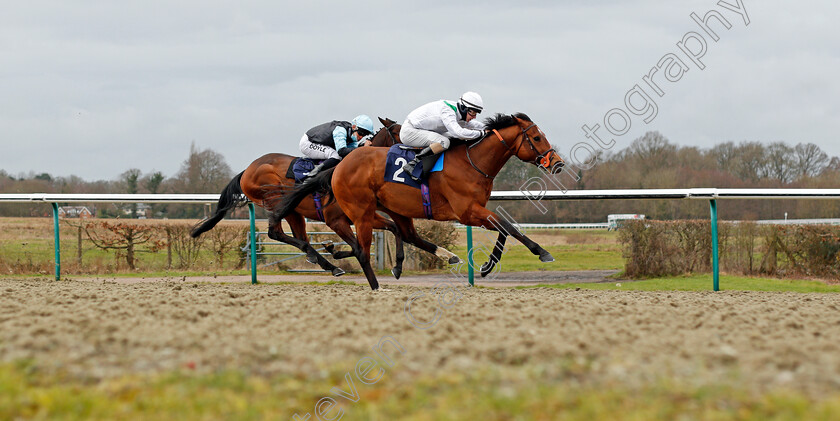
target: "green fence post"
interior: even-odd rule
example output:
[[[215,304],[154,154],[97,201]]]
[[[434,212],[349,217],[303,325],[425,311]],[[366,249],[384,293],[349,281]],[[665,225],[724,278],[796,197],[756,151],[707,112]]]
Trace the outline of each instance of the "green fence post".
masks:
[[[255,211],[254,204],[249,202],[248,204],[250,224],[249,237],[250,235],[250,248],[251,270],[251,284],[257,284],[257,276],[256,253],[256,241],[255,218]]]
[[[474,281],[473,258],[473,252],[472,227],[467,225],[467,243],[468,253],[467,257],[468,261],[467,260],[468,266],[468,280],[470,285],[474,287]]]
[[[718,223],[716,201],[716,199],[710,200],[711,222],[712,248],[713,279],[713,291],[719,291],[719,262],[718,239]]]
[[[54,239],[55,261],[55,279],[56,281],[60,280],[60,241],[59,226],[58,207],[58,203],[52,203],[53,214],[54,228]]]

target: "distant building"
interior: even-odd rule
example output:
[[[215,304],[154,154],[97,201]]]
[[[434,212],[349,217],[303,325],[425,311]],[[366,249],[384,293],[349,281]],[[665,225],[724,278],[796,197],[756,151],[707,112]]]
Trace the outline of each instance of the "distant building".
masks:
[[[619,229],[622,221],[629,220],[644,220],[646,215],[640,214],[610,214],[607,221],[608,225],[607,229],[610,231]]]
[[[66,206],[62,207],[59,207],[58,216],[62,218],[80,218],[82,219],[93,218],[95,210],[93,211],[85,206]]]
[[[151,205],[144,203],[134,203],[123,207],[123,213],[128,216],[131,216],[134,210],[136,209],[136,215],[138,219],[145,219],[152,216],[152,209]]]

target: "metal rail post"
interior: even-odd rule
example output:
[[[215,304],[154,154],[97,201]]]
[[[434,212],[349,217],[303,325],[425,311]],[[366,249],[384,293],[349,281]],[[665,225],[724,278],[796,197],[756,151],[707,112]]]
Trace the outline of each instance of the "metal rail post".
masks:
[[[379,231],[374,232],[375,240],[376,270],[384,270],[385,262],[385,231]]]
[[[719,291],[719,262],[718,239],[718,223],[716,202],[715,198],[710,200],[711,222],[712,250],[713,280],[713,291]]]
[[[473,258],[473,251],[472,226],[467,226],[467,249],[468,279],[470,286],[474,286],[474,281]]]
[[[256,253],[256,245],[255,222],[255,208],[253,203],[249,202],[248,204],[250,225],[249,235],[250,241],[250,249],[251,271],[251,284],[257,284],[257,276]]]
[[[60,239],[59,226],[58,207],[57,203],[53,202],[52,205],[53,212],[54,232],[55,265],[55,279],[56,281],[60,280],[60,274],[61,270],[60,261]]]

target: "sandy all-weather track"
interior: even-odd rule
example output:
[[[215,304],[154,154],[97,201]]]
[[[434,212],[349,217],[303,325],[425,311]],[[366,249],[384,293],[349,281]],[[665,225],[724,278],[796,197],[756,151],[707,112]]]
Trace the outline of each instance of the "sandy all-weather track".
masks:
[[[54,370],[87,380],[176,369],[204,372],[230,368],[261,375],[292,374],[301,377],[316,376],[325,368],[346,365],[348,370],[384,336],[392,336],[406,349],[402,354],[391,352],[397,364],[389,369],[389,379],[490,367],[551,366],[565,360],[587,366],[577,382],[619,381],[628,386],[658,378],[680,379],[700,384],[730,378],[758,392],[784,386],[817,396],[840,391],[840,296],[833,294],[730,292],[628,292],[549,289],[462,289],[462,298],[451,308],[440,313],[438,323],[424,331],[411,325],[404,313],[407,298],[419,292],[431,293],[431,288],[395,286],[391,292],[372,293],[365,285],[214,284],[170,281],[126,284],[104,281],[0,280],[0,359],[7,361],[30,360],[42,370]],[[412,311],[417,320],[430,321],[437,303],[428,295],[413,302]]]

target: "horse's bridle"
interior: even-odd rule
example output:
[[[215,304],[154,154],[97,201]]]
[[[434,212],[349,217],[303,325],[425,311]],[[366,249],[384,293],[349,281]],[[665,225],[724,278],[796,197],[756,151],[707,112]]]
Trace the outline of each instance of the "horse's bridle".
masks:
[[[552,155],[557,155],[556,151],[552,148],[548,149],[545,153],[541,154],[540,155],[527,133],[532,127],[536,127],[536,123],[532,123],[531,125],[526,128],[522,130],[522,134],[535,154],[536,156],[532,163],[547,170],[549,170]],[[518,152],[522,145],[520,142],[520,146],[515,153],[518,157]]]
[[[394,135],[391,131],[392,130],[389,129],[399,123],[395,122],[385,127],[385,129],[389,137],[392,142],[392,145],[399,143]]]
[[[556,151],[552,148],[540,155],[527,132],[532,128],[537,126],[535,122],[521,130],[520,136],[524,136],[524,140],[526,140],[536,156],[532,163],[549,171],[552,154],[553,155],[557,155]],[[492,131],[509,152],[518,157],[518,153],[524,142],[520,142],[515,151],[508,145],[497,130],[493,129]],[[469,152],[471,148],[479,144],[489,136],[489,132],[488,135],[467,148],[467,158],[474,169],[487,178],[493,178],[476,166],[471,159]]]

